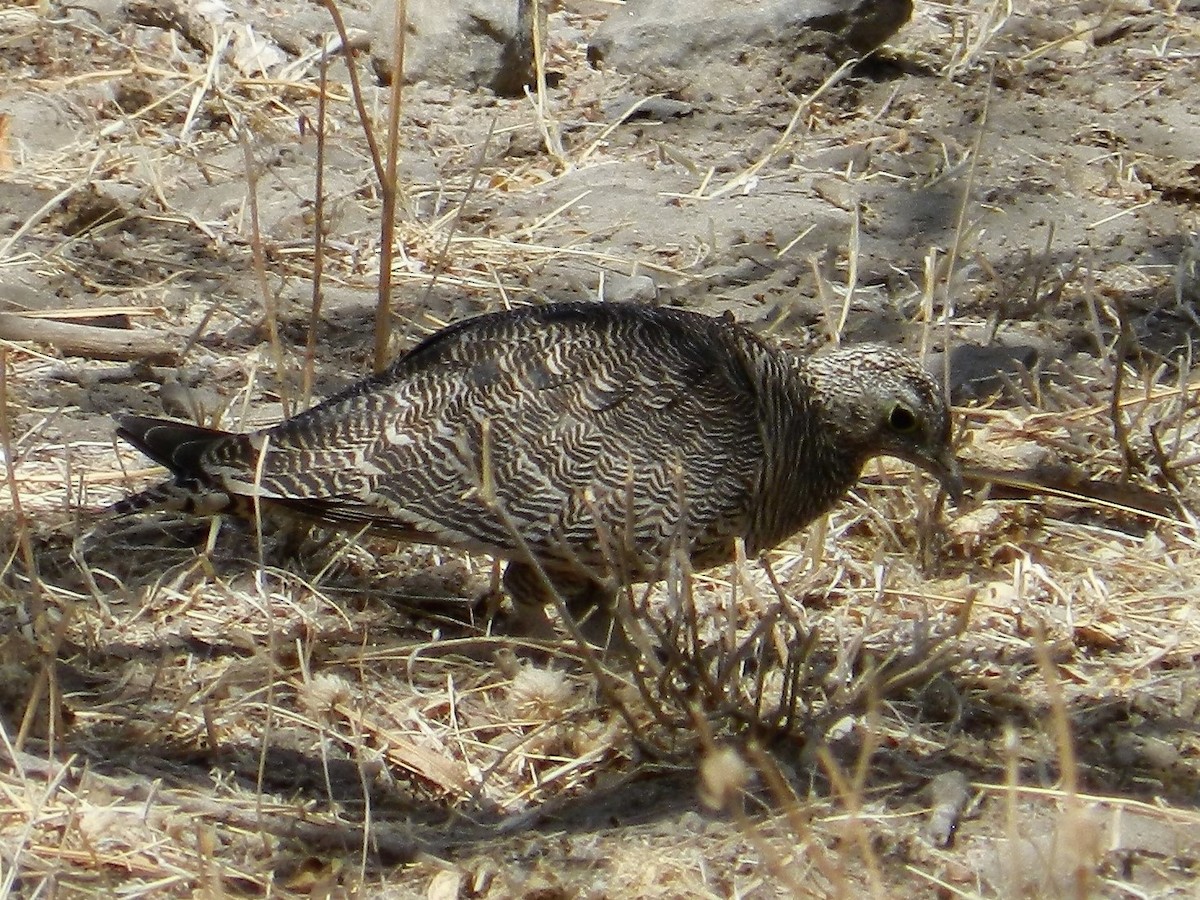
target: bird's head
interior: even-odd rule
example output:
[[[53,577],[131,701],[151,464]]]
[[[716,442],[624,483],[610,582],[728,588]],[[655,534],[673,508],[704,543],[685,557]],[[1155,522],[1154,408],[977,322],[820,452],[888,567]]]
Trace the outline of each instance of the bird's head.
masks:
[[[953,498],[961,496],[962,482],[959,467],[951,445],[951,417],[945,394],[938,382],[913,357],[894,348],[873,344],[840,347],[807,358],[800,367],[817,403],[819,414],[833,437],[835,449],[855,455],[863,463],[876,455],[889,455],[910,461],[934,475]]]

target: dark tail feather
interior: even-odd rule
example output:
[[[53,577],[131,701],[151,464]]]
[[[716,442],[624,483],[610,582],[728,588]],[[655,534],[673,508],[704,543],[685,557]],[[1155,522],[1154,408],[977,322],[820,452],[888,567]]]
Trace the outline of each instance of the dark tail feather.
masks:
[[[229,436],[228,432],[167,419],[129,415],[118,417],[116,433],[156,462],[172,471],[178,480],[195,479],[202,474],[200,468],[200,459],[204,452],[216,442]]]

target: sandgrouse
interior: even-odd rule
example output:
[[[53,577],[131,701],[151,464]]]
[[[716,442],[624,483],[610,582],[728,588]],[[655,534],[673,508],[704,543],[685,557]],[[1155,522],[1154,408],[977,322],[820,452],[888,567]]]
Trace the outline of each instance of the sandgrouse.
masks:
[[[245,512],[257,493],[260,509],[290,512],[326,527],[372,531],[409,541],[459,547],[508,559],[504,584],[537,631],[546,624],[544,583],[533,561],[575,608],[611,597],[615,586],[663,578],[671,553],[683,548],[698,569],[730,560],[739,536],[750,555],[771,548],[825,512],[855,484],[867,459],[886,453],[930,470],[953,495],[961,486],[952,447],[950,415],[940,386],[908,355],[880,345],[848,346],[803,358],[774,348],[729,318],[637,305],[572,302],[481,315],[445,328],[407,352],[384,371],[273,427],[240,435],[147,416],[119,416],[117,433],[170,470],[175,478],[155,491],[186,499],[185,508],[213,512],[232,505]]]

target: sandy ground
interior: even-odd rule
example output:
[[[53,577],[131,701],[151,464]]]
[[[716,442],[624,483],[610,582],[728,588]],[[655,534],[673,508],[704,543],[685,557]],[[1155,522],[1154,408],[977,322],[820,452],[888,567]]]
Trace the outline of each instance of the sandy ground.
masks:
[[[311,396],[327,395],[370,370],[379,261],[379,185],[340,61],[329,72],[322,310],[311,317],[319,76],[311,38],[332,30],[322,7],[298,0],[229,5],[288,52],[267,78],[199,34],[157,28],[117,4],[96,0],[68,9],[17,3],[0,10],[0,312],[114,329],[145,352],[165,341],[162,361],[105,360],[97,347],[4,340],[3,641],[0,891],[5,895],[528,897],[1023,896],[1192,897],[1199,888],[1200,555],[1195,551],[1197,200],[1200,195],[1200,20],[1194,3],[918,2],[914,19],[878,57],[832,81],[780,85],[773,74],[748,72],[744,98],[711,98],[693,84],[592,69],[583,44],[603,4],[570,4],[550,17],[549,90],[541,104],[418,85],[404,90],[393,348],[467,314],[540,299],[632,296],[734,315],[791,346],[813,348],[832,335],[899,342],[949,361],[968,464],[1009,474],[956,508],[932,508],[930,485],[892,466],[870,470],[867,485],[823,526],[759,562],[699,576],[684,598],[702,624],[679,640],[668,675],[653,684],[615,669],[601,682],[569,646],[533,649],[489,636],[474,603],[490,587],[491,561],[428,549],[334,541],[317,545],[169,516],[115,520],[101,509],[158,475],[110,435],[114,412],[173,413],[249,428],[307,402],[306,346],[312,334]],[[914,677],[872,682],[870,671],[898,652],[891,674],[932,658]],[[366,109],[381,124],[388,97],[364,69]],[[793,717],[770,712],[794,685]],[[366,26],[365,10],[342,4],[350,27]]]

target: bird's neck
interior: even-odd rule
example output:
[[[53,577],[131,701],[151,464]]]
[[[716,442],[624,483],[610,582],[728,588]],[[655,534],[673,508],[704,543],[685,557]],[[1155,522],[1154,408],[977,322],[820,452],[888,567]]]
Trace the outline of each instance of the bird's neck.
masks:
[[[842,443],[823,417],[818,396],[814,396],[805,380],[794,369],[781,378],[767,380],[772,387],[761,398],[763,421],[768,423],[764,429],[765,462],[760,481],[759,502],[751,541],[755,552],[768,548],[786,539],[829,510],[857,482],[864,460]]]

